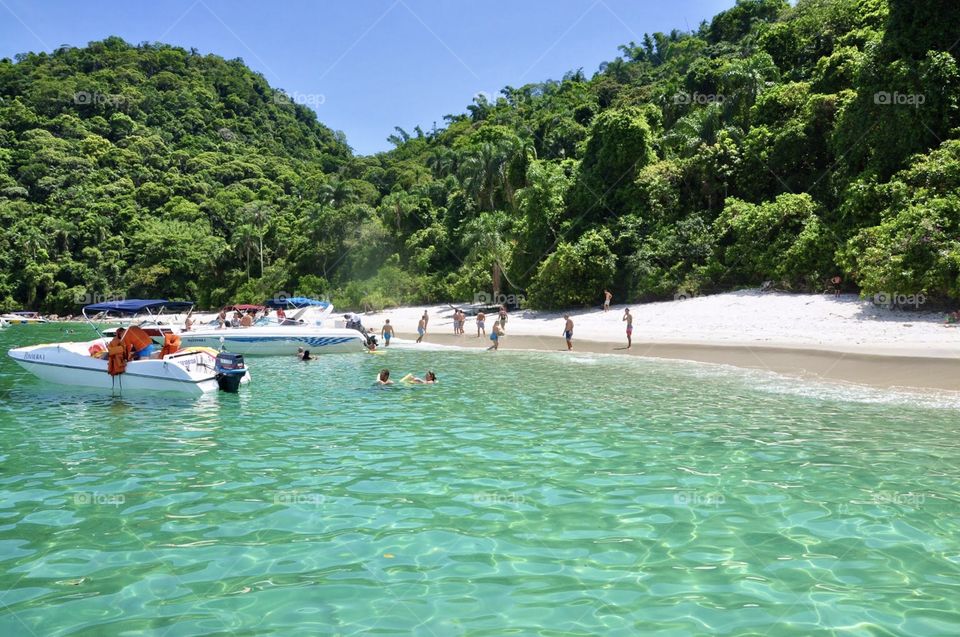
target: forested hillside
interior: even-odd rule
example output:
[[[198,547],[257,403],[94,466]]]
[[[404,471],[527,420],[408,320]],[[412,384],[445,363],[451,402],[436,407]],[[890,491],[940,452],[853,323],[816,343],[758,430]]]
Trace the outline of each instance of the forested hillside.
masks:
[[[394,151],[370,157],[353,157],[345,139],[240,63],[163,45],[130,46],[118,38],[0,62],[0,305],[75,311],[78,297],[110,294],[190,297],[205,305],[260,300],[281,290],[330,297],[339,305],[355,307],[456,299],[494,290],[524,296],[533,308],[597,303],[605,286],[621,299],[650,300],[771,283],[783,289],[819,291],[837,273],[851,290],[923,295],[948,302],[960,300],[960,3],[950,0],[801,0],[742,0],[693,32],[655,33],[620,47],[620,55],[592,75],[573,70],[561,80],[504,89],[494,102],[480,96],[462,114],[446,116],[444,128],[396,132]]]

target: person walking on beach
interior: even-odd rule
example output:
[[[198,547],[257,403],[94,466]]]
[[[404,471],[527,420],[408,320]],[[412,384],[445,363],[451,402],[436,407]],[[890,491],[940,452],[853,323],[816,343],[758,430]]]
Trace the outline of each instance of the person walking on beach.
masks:
[[[501,305],[499,311],[499,323],[501,328],[505,328],[507,320],[507,309],[505,305]]]
[[[418,333],[418,338],[416,339],[416,343],[421,343],[426,331],[426,327],[427,323],[426,313],[424,313],[424,316],[420,318],[417,329]]]
[[[494,344],[487,348],[489,352],[489,350],[498,350],[500,338],[503,336],[504,332],[499,322],[495,322],[493,325],[490,337]]]
[[[632,315],[630,312],[629,308],[626,308],[622,321],[625,321],[627,324],[626,329],[626,333],[628,344],[626,349],[630,349],[632,345],[633,319]]]
[[[840,276],[835,276],[831,278],[831,282],[833,286],[834,290],[834,295],[836,299],[840,296],[842,280]]]
[[[477,334],[478,339],[481,335],[481,332],[485,337],[485,319],[486,317],[484,311],[479,311],[476,318]]]
[[[382,338],[384,339],[385,347],[389,347],[390,341],[394,334],[394,327],[390,324],[390,320],[386,319],[381,332]]]
[[[605,297],[603,305],[603,311],[605,312],[609,310],[610,305],[612,298],[612,294],[609,290],[605,289],[604,292]]]
[[[568,315],[564,315],[565,323],[564,332],[563,334],[566,341],[567,348],[568,352],[572,350],[572,345],[573,329],[574,325],[572,320]]]

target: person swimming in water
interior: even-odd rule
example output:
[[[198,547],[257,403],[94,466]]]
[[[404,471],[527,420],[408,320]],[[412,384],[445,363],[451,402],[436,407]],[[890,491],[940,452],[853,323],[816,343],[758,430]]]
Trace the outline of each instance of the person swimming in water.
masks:
[[[384,368],[379,372],[378,377],[376,383],[379,385],[392,385],[393,381],[389,379],[390,373],[388,369]]]
[[[401,379],[401,382],[409,382],[413,384],[436,384],[438,381],[436,375],[432,370],[428,370],[423,379],[417,377],[412,374],[408,374]]]

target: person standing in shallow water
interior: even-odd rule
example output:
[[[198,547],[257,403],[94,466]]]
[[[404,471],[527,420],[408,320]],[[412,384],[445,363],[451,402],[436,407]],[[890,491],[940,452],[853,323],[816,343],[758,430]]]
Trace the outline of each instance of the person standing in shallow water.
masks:
[[[629,308],[626,308],[622,321],[627,323],[626,329],[626,333],[627,339],[628,344],[626,349],[630,349],[632,345],[633,319],[632,315],[630,312]]]
[[[426,312],[423,317],[419,320],[417,329],[418,333],[418,338],[416,339],[416,343],[421,343],[426,331],[426,323],[427,325]]]
[[[567,348],[568,352],[572,350],[572,341],[573,331],[574,325],[572,320],[569,315],[564,315],[565,323],[564,332],[563,334],[566,341]]]
[[[493,343],[487,350],[493,350],[497,351],[499,347],[499,339],[503,336],[504,332],[499,322],[495,322],[492,327],[490,338]]]
[[[390,341],[394,334],[394,327],[390,324],[390,320],[386,318],[384,326],[383,325],[381,334],[383,338],[385,343],[385,347],[389,347]]]

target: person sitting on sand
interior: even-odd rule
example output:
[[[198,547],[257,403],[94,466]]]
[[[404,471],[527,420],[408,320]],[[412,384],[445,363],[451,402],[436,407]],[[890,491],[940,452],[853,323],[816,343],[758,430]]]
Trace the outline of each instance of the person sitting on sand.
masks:
[[[415,342],[420,344],[426,332],[427,319],[425,317],[427,312],[425,312],[424,316],[419,320],[417,329],[418,333],[418,337]]]
[[[499,340],[504,334],[503,328],[499,322],[495,322],[493,325],[491,335],[490,333],[490,338],[494,344],[487,348],[489,352],[489,350],[498,350],[499,346]]]
[[[390,341],[394,334],[394,327],[390,324],[390,320],[386,319],[381,331],[381,334],[384,340],[385,347],[389,347]]]
[[[393,381],[389,379],[390,373],[388,369],[384,368],[379,372],[377,381],[376,381],[378,385],[392,385]]]
[[[633,319],[632,315],[630,312],[629,308],[626,308],[622,321],[625,321],[627,324],[626,329],[626,333],[628,344],[626,349],[630,349],[632,345]]]
[[[408,374],[402,378],[400,382],[408,382],[414,384],[436,384],[438,381],[436,375],[433,371],[428,370],[423,379],[417,377],[412,374]]]
[[[485,319],[486,317],[484,311],[479,311],[476,317],[477,335],[478,339],[481,335],[481,334],[486,335],[485,330]]]
[[[569,315],[564,315],[565,325],[563,334],[566,341],[567,348],[568,352],[572,350],[572,343],[573,329],[574,325],[572,320]]]

